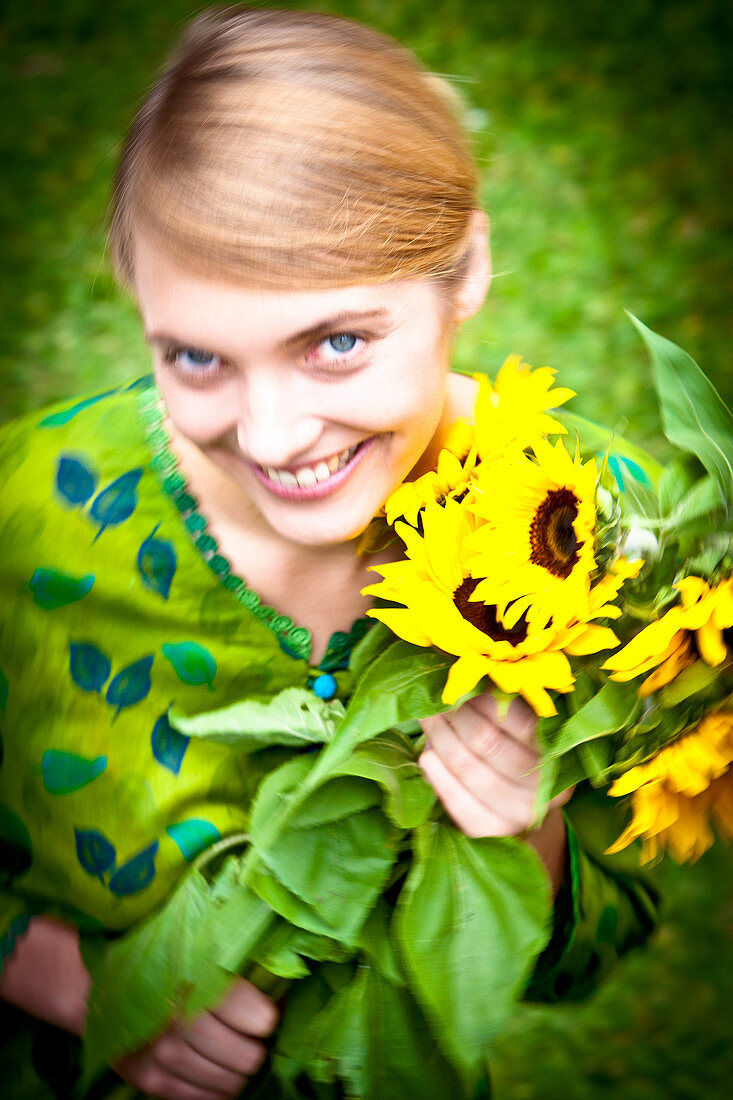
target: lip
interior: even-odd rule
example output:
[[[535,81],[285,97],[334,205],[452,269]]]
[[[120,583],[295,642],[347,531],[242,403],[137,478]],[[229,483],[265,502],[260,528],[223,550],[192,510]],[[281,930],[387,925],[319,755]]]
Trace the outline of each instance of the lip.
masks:
[[[334,473],[326,480],[310,486],[302,486],[289,487],[275,482],[270,479],[261,467],[252,464],[251,468],[260,483],[273,495],[285,500],[294,501],[309,501],[318,500],[328,496],[337,491],[351,475],[374,444],[376,437],[372,436],[359,444],[355,453],[346,465]]]

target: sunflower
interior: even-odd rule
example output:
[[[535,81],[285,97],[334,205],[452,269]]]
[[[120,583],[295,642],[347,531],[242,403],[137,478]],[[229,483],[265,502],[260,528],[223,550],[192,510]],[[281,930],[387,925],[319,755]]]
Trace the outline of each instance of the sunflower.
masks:
[[[384,507],[388,524],[393,524],[397,518],[402,518],[414,527],[418,527],[418,514],[427,503],[442,503],[450,496],[460,496],[467,489],[472,472],[476,465],[477,457],[474,428],[467,420],[458,420],[452,425],[438,459],[436,471],[431,471],[411,481],[407,481],[398,486],[388,498]]]
[[[592,575],[596,568],[594,553],[597,467],[592,459],[583,464],[577,456],[573,461],[560,439],[553,445],[543,439],[533,443],[534,459],[522,454],[513,463],[480,465],[471,496],[471,508],[487,522],[479,526],[469,544],[476,554],[471,574],[482,579],[475,596],[498,604],[502,614],[518,620],[524,614],[528,620],[544,626],[551,619],[560,627],[571,621],[588,603]]]
[[[667,848],[678,861],[695,860],[711,846],[714,838],[710,826],[711,817],[730,838],[733,834],[733,710],[706,715],[695,729],[661,751],[649,762],[631,769],[614,782],[608,793],[618,798],[631,793],[633,820],[615,843],[607,850],[609,854],[618,852],[637,839],[642,839],[644,861],[649,861]]]
[[[733,626],[733,578],[729,578],[712,587],[700,577],[690,576],[677,582],[674,587],[680,592],[680,601],[658,620],[648,625],[622,649],[607,660],[603,667],[611,671],[613,680],[626,681],[653,669],[657,670],[641,684],[639,695],[647,696],[673,680],[681,670],[694,663],[698,656],[713,668],[724,663],[729,656],[725,633]]]
[[[619,642],[612,630],[589,621],[617,611],[609,605],[626,576],[623,562],[590,592],[583,616],[560,627],[535,623],[523,615],[510,621],[497,605],[476,599],[477,580],[470,573],[471,556],[466,544],[476,524],[468,509],[449,499],[443,507],[428,503],[423,512],[423,534],[400,522],[394,526],[406,547],[406,559],[371,568],[384,579],[362,591],[405,606],[373,609],[366,613],[384,622],[398,636],[418,646],[434,646],[458,658],[451,667],[442,697],[444,703],[453,704],[487,675],[506,694],[521,694],[540,716],[557,713],[549,691],[572,692],[575,678],[567,655],[586,655],[616,646]]]
[[[564,387],[552,388],[556,371],[548,367],[533,370],[518,354],[512,354],[504,362],[493,385],[485,375],[478,374],[474,376],[480,385],[474,412],[478,447],[481,461],[489,461],[504,457],[512,450],[522,451],[540,438],[549,434],[566,434],[565,427],[547,414],[547,410],[562,404],[576,393]]]

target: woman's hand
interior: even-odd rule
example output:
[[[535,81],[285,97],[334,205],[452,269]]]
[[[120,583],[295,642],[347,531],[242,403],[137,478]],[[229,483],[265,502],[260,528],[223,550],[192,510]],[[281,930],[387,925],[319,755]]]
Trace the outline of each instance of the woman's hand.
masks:
[[[277,1024],[278,1012],[273,1002],[248,982],[238,979],[220,1006],[188,1023],[173,1024],[144,1049],[126,1056],[112,1067],[121,1077],[147,1095],[164,1100],[220,1100],[238,1095],[251,1075],[257,1072],[265,1057],[264,1039],[272,1034]]]
[[[220,1100],[238,1095],[249,1076],[259,1069],[266,1053],[262,1040],[273,1033],[279,1016],[275,1003],[249,983],[238,978],[221,1005],[189,1022],[173,1023],[149,1045],[124,1057],[112,1067],[123,1079],[150,1096],[164,1100]],[[91,980],[80,954],[78,932],[67,925],[41,916],[32,919],[28,931],[19,938],[0,975],[0,997],[42,1020],[79,1035],[84,1031]]]
[[[534,803],[539,781],[539,755],[536,739],[537,718],[529,706],[518,698],[512,702],[505,717],[499,719],[497,703],[490,691],[452,710],[420,721],[428,743],[418,762],[450,817],[463,832],[472,837],[523,836],[535,848],[545,864],[556,892],[564,876],[565,830],[559,809],[570,797],[572,790],[565,791],[554,799],[542,825],[531,831],[534,820]]]

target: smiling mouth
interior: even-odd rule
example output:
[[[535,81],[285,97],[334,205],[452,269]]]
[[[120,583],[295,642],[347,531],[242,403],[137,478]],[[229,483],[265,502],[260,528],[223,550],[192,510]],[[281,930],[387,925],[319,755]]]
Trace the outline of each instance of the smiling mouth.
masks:
[[[306,465],[293,469],[284,469],[267,466],[254,466],[253,469],[261,483],[276,495],[286,499],[316,499],[329,494],[337,489],[350,475],[374,442],[375,437],[371,437],[334,455],[311,465]]]

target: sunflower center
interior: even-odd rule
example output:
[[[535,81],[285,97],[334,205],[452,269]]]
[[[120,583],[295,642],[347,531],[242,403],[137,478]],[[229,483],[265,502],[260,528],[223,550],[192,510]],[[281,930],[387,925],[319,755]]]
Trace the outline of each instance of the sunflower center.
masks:
[[[548,571],[555,576],[564,579],[568,577],[577,561],[579,545],[573,525],[578,513],[578,499],[570,489],[563,488],[549,491],[539,506],[531,523],[529,535],[531,549],[530,560]]]
[[[495,641],[507,641],[514,646],[525,640],[527,635],[527,624],[523,615],[512,629],[508,629],[501,624],[497,618],[495,605],[485,604],[479,601],[471,601],[470,598],[480,581],[472,578],[466,578],[454,592],[453,599],[455,605],[465,620]]]

